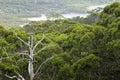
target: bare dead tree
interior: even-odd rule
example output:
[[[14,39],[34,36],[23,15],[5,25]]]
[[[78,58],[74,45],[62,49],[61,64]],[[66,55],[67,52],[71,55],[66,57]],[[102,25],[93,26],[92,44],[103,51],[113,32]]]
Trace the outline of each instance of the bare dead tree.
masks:
[[[49,61],[50,60],[54,58],[54,56],[53,56],[49,58],[48,58],[40,64],[36,70],[35,72],[34,69],[34,64],[33,66],[34,60],[34,56],[36,55],[45,49],[51,46],[46,46],[42,48],[37,52],[35,54],[35,50],[38,46],[43,40],[44,38],[44,34],[43,34],[41,39],[34,45],[34,43],[33,34],[30,38],[29,36],[28,42],[25,41],[16,34],[15,35],[17,38],[18,39],[28,47],[28,51],[27,52],[19,53],[15,53],[19,55],[24,55],[28,56],[28,59],[26,59],[28,62],[28,71],[30,78],[30,80],[33,80],[34,78],[39,72],[42,66],[43,65]],[[6,72],[5,76],[11,79],[16,78],[18,80],[25,80],[25,78],[17,72],[15,70],[15,72],[17,76],[9,76]]]
[[[29,50],[27,51],[30,53],[20,53],[18,54],[27,55],[29,59],[28,64],[28,71],[30,78],[30,80],[33,80],[35,76],[36,75],[37,75],[41,68],[43,64],[47,63],[48,61],[54,58],[54,56],[51,57],[42,62],[39,66],[35,72],[34,70],[34,65],[33,67],[34,60],[34,56],[41,52],[43,50],[47,48],[48,47],[50,46],[45,47],[41,48],[36,54],[35,51],[35,50],[39,44],[43,41],[44,37],[44,34],[43,34],[41,39],[34,45],[34,42],[33,35],[29,38],[28,42],[27,42],[22,39],[16,34],[15,34],[17,38],[27,46]]]

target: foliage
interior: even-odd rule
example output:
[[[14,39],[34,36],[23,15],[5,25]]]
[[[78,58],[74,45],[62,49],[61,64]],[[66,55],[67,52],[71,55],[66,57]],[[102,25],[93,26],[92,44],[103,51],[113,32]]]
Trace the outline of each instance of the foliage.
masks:
[[[17,33],[19,37],[21,37],[24,41],[28,41],[30,39],[29,36],[32,35],[34,36],[34,45],[38,40],[42,38],[42,34],[44,33],[45,37],[43,41],[38,46],[35,50],[35,53],[39,53],[34,57],[34,64],[32,65],[37,66],[33,69],[37,71],[37,67],[49,57],[54,55],[54,58],[43,65],[38,73],[40,73],[35,76],[34,80],[87,80],[119,80],[120,78],[120,68],[119,70],[120,64],[120,21],[119,9],[120,3],[114,3],[110,5],[104,8],[104,9],[100,14],[99,12],[100,17],[98,22],[91,21],[92,17],[89,17],[88,23],[90,19],[90,23],[89,25],[85,23],[81,25],[81,21],[78,20],[80,19],[74,20],[68,20],[70,19],[64,20],[57,20],[51,21],[49,20],[41,22],[31,22],[30,24],[23,27],[22,31],[18,30],[10,29],[7,30],[0,26],[0,79],[3,80],[7,80],[5,76],[3,76],[7,73],[11,76],[13,76],[17,74],[14,72],[18,72],[27,80],[29,80],[28,70],[27,72],[28,61],[26,59],[29,57],[25,55],[18,55],[18,53],[27,52],[28,52],[28,50],[27,46],[22,43],[18,40],[14,34]],[[38,51],[41,49],[45,47],[48,47],[39,52]]]

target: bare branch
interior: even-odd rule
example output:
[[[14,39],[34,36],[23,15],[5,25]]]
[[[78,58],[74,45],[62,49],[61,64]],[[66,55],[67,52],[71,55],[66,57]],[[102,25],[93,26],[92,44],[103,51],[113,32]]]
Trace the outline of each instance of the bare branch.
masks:
[[[19,40],[25,44],[25,45],[30,46],[29,44],[22,39],[15,33],[15,35]]]
[[[29,57],[31,60],[32,58],[29,54],[25,53],[15,53],[21,55],[25,55]]]
[[[34,43],[33,34],[31,37],[31,45],[30,43],[31,47],[32,49],[34,45]]]
[[[56,46],[54,45],[49,45],[47,46],[46,46],[42,48],[36,53],[33,55],[36,55],[43,51],[44,50],[51,47]]]
[[[36,55],[46,49],[52,46],[46,46],[42,48],[36,53],[33,55]]]
[[[22,79],[20,80],[25,80],[24,77],[17,72],[15,70],[15,73]]]
[[[6,72],[5,76],[11,79],[17,78],[15,79],[20,80],[25,80],[24,77],[17,72],[15,70],[15,72],[18,76],[19,77],[15,76],[9,76]]]
[[[5,47],[3,47],[3,51],[4,50],[7,57],[3,58],[2,57],[1,55],[0,62],[1,63],[3,59],[8,58],[10,58],[10,57],[7,52]]]
[[[7,52],[5,47],[3,47],[4,50],[7,57],[10,58],[10,57]]]
[[[42,42],[44,38],[44,33],[42,37],[40,40],[39,40],[33,48],[33,52],[35,50],[38,45]]]
[[[54,58],[54,56],[51,57],[47,59],[43,62],[42,62],[38,68],[35,73],[36,76],[40,70],[42,66],[43,65],[49,61],[50,60]]]
[[[17,76],[9,76],[6,72],[5,76],[11,79],[17,78]]]

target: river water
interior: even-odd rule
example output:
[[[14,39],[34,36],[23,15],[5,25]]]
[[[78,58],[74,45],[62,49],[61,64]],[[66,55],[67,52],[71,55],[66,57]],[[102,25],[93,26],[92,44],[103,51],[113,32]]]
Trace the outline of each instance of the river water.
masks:
[[[86,13],[71,13],[67,14],[60,14],[66,18],[71,18],[79,16],[82,17],[86,17],[90,14]],[[23,18],[24,20],[31,21],[42,21],[47,20],[47,17],[43,14],[39,17],[40,16],[36,17],[33,17]],[[103,8],[107,5],[109,4],[102,4],[104,5],[100,5],[90,6],[85,9],[88,11],[98,8],[96,7],[102,7]],[[25,24],[29,24],[27,23],[22,24],[24,25],[20,25],[22,28]]]
[[[85,17],[89,15],[88,13],[71,13],[67,14],[60,14],[62,15],[66,18],[70,18],[78,16],[83,17]],[[47,20],[46,16],[43,14],[42,13],[41,17],[32,17],[26,18],[27,20],[32,21],[36,21]],[[85,9],[89,11],[94,9],[98,7],[102,7],[103,8],[107,5],[109,4],[103,4],[105,5],[100,5],[90,6]]]
[[[66,18],[70,18],[78,16],[83,17],[85,17],[90,14],[84,13],[71,13],[67,14],[60,14]],[[41,17],[35,17],[23,18],[30,21],[36,21],[47,20],[47,17],[43,14],[42,13]]]

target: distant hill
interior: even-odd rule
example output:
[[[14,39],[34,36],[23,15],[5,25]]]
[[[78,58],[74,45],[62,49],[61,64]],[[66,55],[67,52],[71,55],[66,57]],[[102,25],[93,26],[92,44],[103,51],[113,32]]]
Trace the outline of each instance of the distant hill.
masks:
[[[19,17],[23,17],[40,16],[41,14],[54,13],[85,13],[86,11],[86,7],[89,6],[94,5],[107,4],[112,2],[115,1],[115,0],[0,0],[0,23],[12,23],[13,19],[16,23],[16,24],[20,22],[21,20],[17,18]],[[120,0],[116,0],[117,1],[120,1]]]
[[[87,6],[99,4],[104,4],[113,2],[115,0],[0,0],[0,10],[1,10],[0,12],[2,13],[17,14],[27,14],[42,13],[55,13],[53,12],[61,13],[76,12],[82,12],[86,11],[83,9]]]

